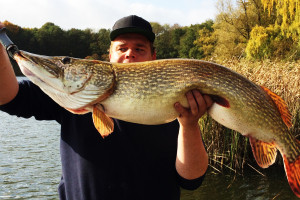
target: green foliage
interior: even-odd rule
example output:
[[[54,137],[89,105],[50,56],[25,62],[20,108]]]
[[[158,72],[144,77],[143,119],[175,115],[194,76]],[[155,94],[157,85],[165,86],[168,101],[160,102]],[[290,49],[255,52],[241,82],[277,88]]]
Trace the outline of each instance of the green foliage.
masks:
[[[196,39],[197,35],[197,31],[198,31],[196,27],[189,27],[191,28],[186,28],[186,30],[185,34],[181,37],[180,41],[180,45],[179,54],[181,58],[189,58],[193,56],[196,56],[197,52],[197,50],[195,50],[194,43],[194,42]]]
[[[71,29],[67,31],[66,32],[65,34],[67,39],[66,42],[66,52],[65,50],[66,55],[68,55],[72,57],[83,58],[86,56],[88,50],[88,54],[90,54],[89,45],[90,47],[91,38],[91,34],[89,30],[84,31],[77,29]]]
[[[171,58],[175,58],[179,57],[178,48],[180,39],[184,32],[179,25],[175,25],[171,27],[169,25],[165,25],[163,26],[157,23],[152,23],[153,28],[154,32],[156,35],[156,37],[154,45],[156,48],[157,58],[160,59]]]
[[[281,57],[285,58],[300,59],[300,52],[299,54],[300,46],[300,7],[299,0],[261,0],[263,4],[265,9],[268,10],[268,13],[276,13],[276,21],[273,25],[279,28],[281,32],[276,39],[276,41],[278,44],[275,50],[281,53]]]
[[[233,0],[220,0],[218,3],[218,7],[219,13],[216,18],[214,26],[214,34],[217,40],[213,55],[216,57],[223,59],[235,57],[239,58],[245,56],[252,59],[277,58],[299,59],[300,55],[299,51],[300,47],[299,41],[300,29],[300,19],[299,4],[298,0],[235,0],[233,4]]]
[[[248,58],[261,59],[263,59],[270,58],[274,52],[274,44],[275,40],[274,40],[278,35],[280,31],[281,30],[277,28],[279,27],[270,26],[266,28],[261,26],[256,26],[251,32],[251,36],[246,48],[246,53]]]
[[[220,0],[218,3],[219,14],[217,15],[214,27],[215,31],[215,34],[217,38],[217,42],[215,50],[214,55],[220,58],[227,58],[238,57],[244,56],[244,51],[251,34],[252,29],[257,25],[264,27],[271,23],[275,22],[275,17],[272,15],[269,16],[268,12],[264,10],[260,0],[236,0],[235,4],[229,0]]]
[[[203,29],[200,29],[198,33],[199,35],[198,39],[195,40],[194,43],[198,49],[198,51],[202,53],[203,57],[210,58],[215,50],[216,45],[217,41],[217,38],[214,32],[213,28],[208,28],[204,27]]]
[[[151,23],[153,30],[156,35],[156,39],[154,44],[156,48],[157,56],[158,59],[171,58],[195,58],[200,59],[205,57],[204,52],[199,45],[194,42],[200,37],[199,32],[200,30],[204,29],[208,30],[212,32],[213,20],[209,20],[204,23],[200,24],[192,25],[188,27],[181,27],[177,24],[171,26],[167,24],[163,26],[157,23]]]
[[[108,53],[110,45],[110,37],[109,39],[110,30],[105,29],[101,29],[97,32],[99,33],[91,33],[92,37],[91,36],[92,40],[90,43],[91,57],[94,59],[96,59],[108,61]]]
[[[60,27],[55,25],[55,24],[48,22],[35,32],[35,37],[37,41],[39,48],[39,53],[41,54],[53,56],[58,55],[62,55],[65,51],[66,44],[65,33]]]
[[[291,52],[297,48],[297,43],[295,44],[292,38],[282,34],[280,26],[276,25],[271,25],[267,27],[256,26],[252,31],[250,40],[248,42],[246,49],[247,58],[254,59],[269,59],[274,57],[279,58],[284,58],[288,56],[290,57],[294,55],[295,56],[296,54],[291,55],[287,52]]]
[[[214,25],[215,32],[214,33],[215,36],[217,41],[216,44],[213,54],[220,59],[233,58],[233,57],[237,58],[242,56],[243,54],[244,49],[246,45],[247,40],[238,33],[235,27],[222,23],[219,23]]]
[[[49,22],[45,24],[39,29],[35,28],[34,29],[22,28],[9,22],[5,21],[4,24],[8,30],[8,34],[12,41],[20,47],[18,48],[35,53],[53,56],[58,55],[68,55],[73,57],[84,58],[88,56],[94,56],[100,59],[103,57],[107,57],[110,41],[109,36],[110,30],[105,29],[101,29],[97,32],[93,32],[91,29],[81,30],[74,28],[66,31],[62,29],[58,26],[54,24]]]
[[[293,37],[297,39],[299,38],[300,30],[300,7],[299,0],[261,0],[264,6],[264,8],[268,10],[269,14],[273,11],[277,13],[277,18],[276,23],[280,26],[282,33],[288,37]]]
[[[186,29],[186,30],[185,34],[181,37],[180,42],[179,56],[182,58],[191,58],[200,59],[204,58],[203,51],[202,49],[195,45],[195,41],[199,38],[199,30],[206,28],[210,30],[213,23],[211,20],[201,24],[192,25],[189,27],[184,28]]]

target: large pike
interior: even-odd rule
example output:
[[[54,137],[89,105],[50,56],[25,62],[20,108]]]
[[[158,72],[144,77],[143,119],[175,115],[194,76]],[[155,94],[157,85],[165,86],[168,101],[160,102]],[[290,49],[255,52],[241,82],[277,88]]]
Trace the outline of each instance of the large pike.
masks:
[[[286,105],[281,98],[266,88],[256,85],[241,75],[223,66],[198,60],[178,59],[159,60],[146,62],[122,64],[91,60],[79,59],[68,57],[51,57],[32,54],[20,50],[14,57],[24,74],[61,106],[74,113],[82,113],[92,112],[95,126],[102,136],[107,136],[113,129],[113,122],[110,117],[130,122],[145,124],[160,124],[170,122],[179,115],[174,108],[174,102],[180,102],[183,106],[188,106],[185,94],[188,90],[197,89],[203,94],[210,95],[215,102],[208,112],[211,117],[223,125],[239,132],[243,135],[249,137],[254,156],[257,162],[261,167],[266,168],[275,162],[278,149],[283,156],[287,178],[294,193],[300,198],[300,144],[290,132],[291,118]]]

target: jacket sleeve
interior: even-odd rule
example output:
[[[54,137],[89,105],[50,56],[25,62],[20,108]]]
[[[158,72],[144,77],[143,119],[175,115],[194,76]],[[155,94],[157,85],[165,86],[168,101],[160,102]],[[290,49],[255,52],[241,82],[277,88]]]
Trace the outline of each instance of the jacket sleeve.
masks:
[[[182,177],[177,173],[177,177],[178,183],[183,189],[190,190],[194,190],[198,188],[202,185],[203,179],[204,181],[205,175],[206,173],[200,177],[195,179],[189,180]]]
[[[37,86],[31,82],[26,80],[19,83],[19,90],[15,98],[10,102],[4,105],[0,106],[0,110],[4,111],[11,115],[15,115],[19,117],[27,118],[34,117],[38,120],[55,120],[60,122],[60,111],[65,110],[56,103],[49,97]]]

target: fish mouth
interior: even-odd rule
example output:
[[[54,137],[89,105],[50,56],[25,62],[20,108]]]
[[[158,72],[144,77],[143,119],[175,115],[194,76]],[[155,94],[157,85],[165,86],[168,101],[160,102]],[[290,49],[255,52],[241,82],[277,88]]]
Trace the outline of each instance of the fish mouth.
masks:
[[[14,58],[17,62],[23,74],[35,83],[44,84],[56,90],[63,91],[58,89],[57,85],[52,85],[50,80],[54,78],[58,78],[57,74],[49,73],[52,71],[46,69],[46,65],[43,65],[43,69],[41,70],[36,70],[39,69],[40,63],[33,57],[36,56],[36,55],[22,51],[20,51],[14,54]]]
[[[37,82],[38,81],[48,86],[53,88],[53,89],[57,90],[58,89],[52,86],[42,79],[34,74],[33,72],[24,66],[21,65],[20,67],[23,74],[30,79],[34,82]],[[36,81],[34,81],[31,79],[36,79]]]
[[[59,77],[62,73],[62,66],[57,65],[58,63],[50,57],[48,56],[37,55],[23,51],[18,51],[14,56],[15,59],[18,63],[27,62],[27,65],[20,65],[24,67],[30,71],[31,72],[26,72],[30,75],[34,74],[33,75],[37,76],[37,74],[41,74],[41,75],[46,76],[45,75],[51,78],[59,78]],[[40,72],[43,71],[42,74],[41,73],[33,73],[39,71],[37,70],[38,68]],[[30,63],[32,63],[32,65],[28,65]],[[31,66],[35,66],[36,67],[29,67]]]
[[[18,64],[20,68],[20,69],[25,76],[29,78],[30,77],[36,77],[38,79],[42,81],[38,76],[37,76],[29,69],[23,64],[22,65],[22,61],[29,61],[29,59],[22,54],[20,50],[19,52],[18,52],[14,54],[14,58]]]

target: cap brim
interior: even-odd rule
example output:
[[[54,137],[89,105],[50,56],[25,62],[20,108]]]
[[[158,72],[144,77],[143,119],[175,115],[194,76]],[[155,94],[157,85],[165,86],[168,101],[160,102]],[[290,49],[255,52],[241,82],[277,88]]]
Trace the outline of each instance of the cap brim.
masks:
[[[125,27],[127,28],[122,28],[114,30],[110,33],[110,38],[112,42],[117,36],[118,36],[122,34],[131,33],[137,33],[143,35],[148,38],[150,42],[154,42],[155,36],[155,34],[151,32],[144,29],[139,28],[135,27]]]

